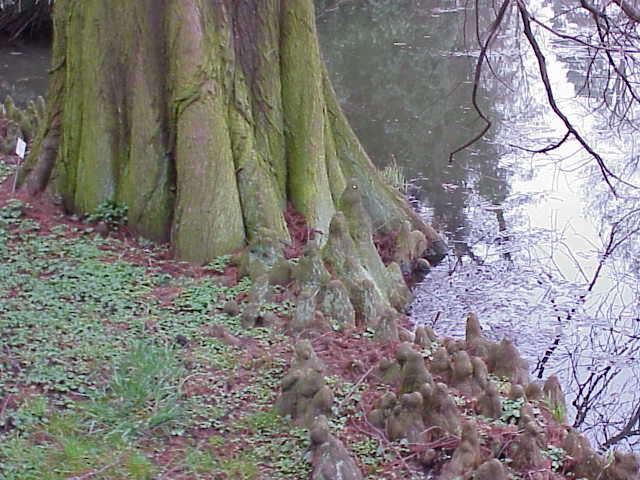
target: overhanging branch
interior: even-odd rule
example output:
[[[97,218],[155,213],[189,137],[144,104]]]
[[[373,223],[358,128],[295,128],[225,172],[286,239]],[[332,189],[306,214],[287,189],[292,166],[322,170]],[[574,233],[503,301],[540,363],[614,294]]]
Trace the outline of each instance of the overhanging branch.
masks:
[[[452,151],[449,156],[449,164],[453,161],[454,155],[470,146],[482,138],[491,127],[492,123],[480,107],[478,103],[478,92],[481,79],[482,70],[484,62],[488,62],[487,53],[490,46],[496,35],[505,15],[507,8],[510,4],[512,0],[504,0],[499,10],[495,20],[491,26],[487,38],[482,46],[477,64],[475,69],[472,96],[472,104],[479,116],[485,123],[484,129],[473,138],[461,146]],[[479,33],[477,31],[478,39],[480,41]]]
[[[596,161],[604,180],[614,196],[618,196],[617,192],[611,181],[612,178],[626,184],[628,183],[614,174],[606,165],[603,158],[597,153],[576,129],[568,118],[557,104],[549,76],[546,64],[546,59],[538,42],[531,28],[531,18],[528,11],[522,2],[518,1],[518,8],[523,24],[525,37],[532,48],[538,64],[541,79],[544,86],[549,104],[554,112],[562,121],[569,132]]]

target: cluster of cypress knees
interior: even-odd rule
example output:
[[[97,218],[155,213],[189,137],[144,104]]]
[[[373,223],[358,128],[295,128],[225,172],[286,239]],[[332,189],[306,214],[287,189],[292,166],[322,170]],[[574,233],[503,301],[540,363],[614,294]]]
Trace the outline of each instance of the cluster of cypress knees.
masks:
[[[441,343],[430,328],[418,328],[410,342],[399,343],[394,358],[383,359],[377,366],[374,375],[388,385],[388,391],[379,396],[367,413],[367,422],[390,441],[405,439],[413,445],[437,445],[437,439],[454,438],[457,446],[448,460],[443,461],[438,448],[427,448],[414,458],[416,470],[435,473],[441,479],[508,480],[510,472],[526,472],[531,479],[568,478],[595,480],[631,480],[640,478],[640,463],[635,455],[616,453],[608,460],[595,451],[584,436],[564,423],[563,418],[554,418],[550,411],[564,412],[564,397],[557,378],[553,375],[543,384],[529,381],[527,365],[511,341],[492,342],[483,337],[477,317],[471,313],[467,320],[465,341],[446,339]],[[308,340],[300,340],[295,347],[295,358],[289,372],[282,381],[282,393],[276,404],[278,412],[310,428],[313,453],[313,480],[356,480],[364,478],[353,457],[343,443],[330,433],[327,418],[331,413],[333,396],[325,380],[325,368]],[[500,418],[503,413],[502,395],[521,405],[517,421],[517,434],[506,441],[497,437],[481,437],[473,414],[487,422]],[[542,451],[552,444],[565,450],[568,460],[560,473],[551,475],[550,460]],[[469,400],[473,413],[463,412],[454,399],[454,394]],[[495,378],[502,378],[510,387],[507,392],[499,392]],[[429,358],[423,355],[424,350],[438,346]]]

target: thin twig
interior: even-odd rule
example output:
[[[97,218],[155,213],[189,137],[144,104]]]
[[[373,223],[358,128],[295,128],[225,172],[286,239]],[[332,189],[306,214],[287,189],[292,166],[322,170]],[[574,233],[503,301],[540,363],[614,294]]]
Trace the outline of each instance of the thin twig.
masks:
[[[356,390],[361,383],[368,377],[377,365],[373,365],[373,367],[372,365],[351,389],[350,389],[348,393],[342,400],[338,405],[338,408],[341,408],[350,398]]]
[[[12,394],[7,394],[1,408],[0,409],[0,418],[2,417],[10,400],[12,396]]]
[[[567,131],[563,137],[559,141],[547,146],[540,149],[531,149],[510,143],[509,146],[521,150],[531,153],[539,154],[543,153],[547,153],[556,149],[563,145],[568,139],[571,133],[571,132]]]
[[[504,0],[502,4],[495,20],[489,30],[489,34],[480,51],[478,61],[475,68],[474,81],[472,95],[472,105],[479,116],[485,123],[485,127],[473,138],[461,146],[452,151],[449,155],[449,163],[452,163],[454,155],[465,149],[482,138],[491,127],[492,123],[486,115],[481,109],[478,103],[478,92],[480,84],[483,65],[485,61],[488,61],[487,54],[489,48],[496,35],[505,15],[507,8],[512,0]],[[477,11],[475,15],[480,15]]]
[[[86,480],[91,478],[102,473],[107,470],[117,465],[121,462],[121,458],[110,464],[104,466],[99,469],[92,471],[86,473],[81,475],[77,475],[72,477],[69,477],[65,480]]]
[[[633,188],[637,187],[623,180],[613,173],[606,165],[603,159],[580,134],[557,104],[546,66],[546,59],[538,42],[531,29],[531,19],[528,11],[522,1],[517,1],[518,9],[520,13],[524,29],[524,33],[536,57],[538,64],[540,76],[547,94],[547,98],[550,106],[554,112],[562,121],[567,129],[582,146],[596,161],[604,180],[615,197],[618,197],[617,192],[611,181],[612,177],[624,184]]]

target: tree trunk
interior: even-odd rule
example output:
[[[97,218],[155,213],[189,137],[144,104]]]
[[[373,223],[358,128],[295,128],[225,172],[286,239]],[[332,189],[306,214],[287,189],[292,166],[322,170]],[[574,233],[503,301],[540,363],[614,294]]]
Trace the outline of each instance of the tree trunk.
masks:
[[[362,202],[376,232],[388,233],[407,221],[433,241],[436,237],[396,191],[385,185],[354,135],[338,105],[320,56],[312,0],[55,0],[53,65],[46,124],[34,145],[22,175],[22,188],[32,193],[48,188],[61,196],[68,211],[89,212],[108,199],[128,205],[130,227],[142,235],[161,241],[170,240],[178,257],[200,263],[241,248],[268,231],[277,239],[289,240],[283,212],[290,201],[312,227],[326,234],[347,184],[362,193]]]

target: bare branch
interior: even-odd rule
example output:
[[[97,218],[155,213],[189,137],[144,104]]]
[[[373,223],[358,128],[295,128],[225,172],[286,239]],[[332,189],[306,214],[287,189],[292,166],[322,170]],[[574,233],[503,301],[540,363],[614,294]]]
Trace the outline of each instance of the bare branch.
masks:
[[[563,138],[556,142],[540,149],[530,149],[517,145],[513,144],[509,144],[509,146],[531,153],[535,153],[538,154],[543,153],[547,153],[556,149],[563,145],[569,138],[572,132],[567,131],[563,137]]]
[[[485,126],[480,133],[470,140],[450,153],[449,158],[449,163],[451,163],[455,154],[465,149],[476,142],[483,137],[490,128],[492,124],[490,120],[481,109],[478,104],[478,91],[480,83],[483,65],[487,58],[487,52],[499,29],[511,0],[504,0],[498,12],[496,19],[489,30],[489,34],[481,49],[477,64],[475,70],[472,97],[472,103],[474,108],[480,117],[485,122]]]
[[[607,45],[606,43],[596,44],[587,41],[577,36],[565,34],[551,27],[533,16],[529,16],[530,20],[555,36],[562,39],[571,41],[597,51],[610,51],[618,53],[636,54],[640,54],[640,49],[619,48],[621,46]]]
[[[98,469],[85,473],[85,474],[68,477],[67,480],[87,480],[101,474],[102,473],[107,470],[117,465],[122,461],[119,459]]]
[[[536,57],[542,82],[546,91],[549,104],[554,112],[562,121],[567,129],[589,154],[595,159],[604,179],[614,196],[618,196],[617,192],[611,181],[611,177],[628,185],[629,184],[617,176],[608,168],[603,159],[590,145],[575,128],[571,122],[558,106],[553,92],[546,65],[546,59],[531,28],[531,19],[527,10],[522,1],[518,1],[518,8],[523,23],[525,36],[533,50]]]
[[[615,435],[607,439],[602,445],[602,449],[607,449],[623,440],[632,436],[640,435],[640,402],[636,407],[634,413],[630,417],[622,429]]]

